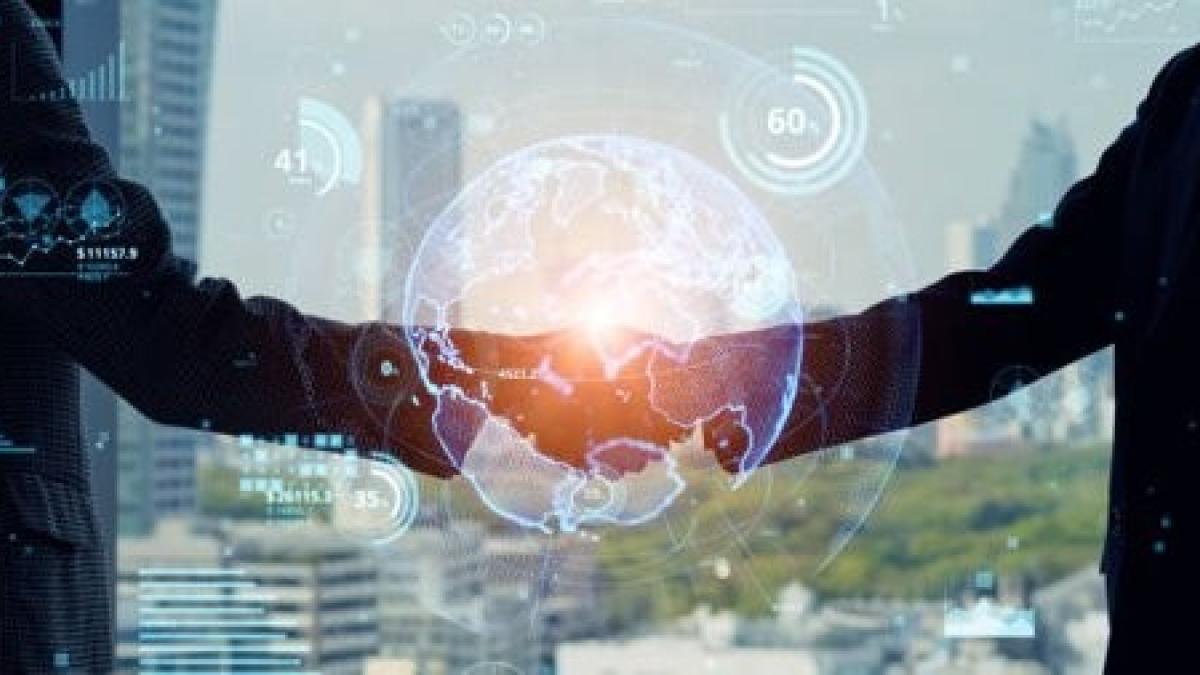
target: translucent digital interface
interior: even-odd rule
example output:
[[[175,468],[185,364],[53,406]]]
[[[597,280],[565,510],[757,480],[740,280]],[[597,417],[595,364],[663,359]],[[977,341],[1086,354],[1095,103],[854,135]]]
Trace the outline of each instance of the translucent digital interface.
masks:
[[[821,387],[805,376],[811,348],[800,327],[915,286],[908,242],[890,195],[871,165],[871,139],[880,136],[868,89],[838,48],[799,39],[760,53],[745,52],[709,35],[623,11],[587,18],[552,11],[456,7],[437,13],[426,37],[437,49],[416,60],[369,25],[320,26],[277,61],[288,76],[263,88],[260,135],[233,159],[258,158],[256,181],[238,201],[239,227],[223,227],[207,240],[225,263],[261,273],[257,291],[292,299],[308,313],[371,322],[344,355],[353,397],[388,429],[417,411],[433,422],[433,451],[449,460],[461,476],[444,483],[406,476],[383,448],[357,446],[358,478],[350,482],[348,461],[320,462],[268,438],[266,471],[239,464],[255,513],[274,508],[273,525],[292,539],[328,521],[341,540],[367,546],[387,561],[380,573],[380,606],[411,607],[381,623],[381,645],[423,640],[421,630],[449,631],[455,645],[489,644],[490,656],[450,661],[450,672],[538,672],[517,655],[546,639],[556,622],[590,622],[628,601],[713,586],[746,589],[768,611],[787,611],[775,589],[787,578],[808,579],[835,565],[877,505],[908,439],[903,434],[842,446],[776,464],[764,461],[798,424],[818,438],[830,424],[828,401],[862,384],[843,378],[862,357],[853,335],[831,332],[832,378]],[[879,344],[886,363],[917,364],[913,323],[899,318]],[[704,437],[713,426],[731,430],[747,445],[732,472],[724,470]],[[478,334],[544,337],[544,349],[497,355]],[[898,4],[862,14],[867,35],[884,35],[902,24]],[[899,419],[911,410],[915,371],[901,370],[888,404]],[[364,83],[360,72],[377,62],[404,64]],[[786,542],[780,521],[805,528],[802,546]],[[290,470],[319,462],[329,475],[300,479]],[[636,410],[633,424],[611,423]],[[534,425],[560,414],[563,424]]]
[[[1075,34],[1078,41],[1086,43],[1105,43],[1128,44],[1166,42],[1173,42],[1190,33],[1194,34],[1197,27],[1196,11],[1199,6],[1194,0],[1078,0],[1075,4]]]
[[[1101,45],[1161,44],[1189,31],[1188,3],[1058,2],[1019,14],[1040,30],[1009,52],[1006,8],[888,1],[629,2],[417,5],[375,11],[353,1],[335,11],[290,9],[271,50],[254,51],[268,12],[243,8],[228,25],[214,118],[233,141],[212,139],[202,269],[244,283],[244,294],[283,297],[309,317],[287,327],[306,347],[338,343],[342,325],[358,327],[334,357],[345,372],[297,369],[305,387],[338,380],[337,396],[318,402],[330,428],[321,447],[313,434],[259,436],[212,454],[213,478],[227,493],[203,501],[231,532],[265,519],[272,542],[279,565],[311,560],[308,547],[371,571],[335,577],[359,598],[376,669],[412,662],[416,672],[549,674],[562,664],[632,660],[643,634],[658,653],[679,653],[684,672],[725,672],[722,648],[815,652],[830,645],[933,644],[931,661],[971,640],[1006,640],[1017,649],[1064,620],[1025,590],[1093,562],[1088,515],[1104,490],[1079,487],[1105,470],[1088,457],[1043,452],[1113,419],[1104,394],[1083,394],[1086,372],[1058,377],[1021,363],[1000,363],[979,385],[996,405],[917,430],[844,443],[844,429],[901,425],[912,418],[924,334],[906,294],[952,270],[987,267],[1027,224],[1054,230],[1054,199],[1088,166],[1084,154],[1102,146],[1101,122],[1130,110],[1117,99],[1151,57],[1103,59]],[[33,175],[2,205],[10,246],[44,246],[45,210],[73,223],[55,236],[120,227],[120,204],[105,206],[105,191],[46,194]],[[1037,310],[1049,291],[1027,279],[1004,277],[950,299],[964,313],[998,320]],[[447,481],[427,477],[405,456],[416,444],[457,473]],[[248,376],[273,364],[262,347],[231,358]],[[1039,61],[1069,48],[1078,56],[1041,78]],[[339,411],[370,429],[335,440]],[[861,310],[894,298],[865,328],[854,321]],[[677,648],[653,641],[694,632],[699,642]],[[846,670],[878,671],[872,654]],[[255,561],[232,545],[233,567]],[[720,452],[742,444],[732,464]],[[684,660],[703,652],[714,666]]]
[[[47,261],[69,253],[75,266],[53,265],[53,273],[88,280],[102,279],[123,274],[125,265],[138,259],[139,249],[123,242],[126,208],[120,190],[105,181],[88,180],[75,184],[63,195],[47,182],[38,178],[24,177],[10,181],[0,171],[0,261],[5,262],[6,276],[32,273],[47,274]]]
[[[114,535],[116,667],[104,672],[342,673],[432,675],[608,675],[619,673],[1099,672],[1109,630],[1107,588],[1096,570],[1102,538],[1132,522],[1149,561],[1176,561],[1188,520],[1157,480],[1109,498],[1114,430],[1122,418],[1112,352],[1059,364],[1067,351],[1111,339],[1105,318],[1137,335],[1145,307],[1108,308],[1107,284],[1046,283],[1044,252],[1065,240],[1082,250],[1102,243],[1077,229],[1083,209],[1058,206],[1116,137],[1137,139],[1136,104],[1163,63],[1200,34],[1200,0],[1061,0],[1000,3],[896,0],[656,0],[225,2],[127,0],[114,8],[82,1],[36,5],[106,8],[108,28],[45,24],[62,39],[64,78],[53,78],[51,53],[0,46],[13,75],[0,83],[1,122],[38,122],[0,140],[0,271],[14,290],[0,357],[12,392],[0,388],[0,469],[1,561],[25,579],[9,588],[75,593],[75,576],[107,574],[106,526]],[[87,670],[93,659],[77,626],[105,622],[75,610],[33,641],[35,672]],[[1093,341],[1039,333],[1037,323],[1087,315]],[[1156,298],[1189,298],[1174,275],[1154,273],[1141,290]],[[1179,440],[1200,430],[1200,417],[1182,406],[1170,413]],[[81,415],[79,427],[40,423],[59,405]],[[1124,496],[1154,512],[1125,522],[1116,507]],[[1147,222],[1179,208],[1126,209]],[[1183,270],[1182,246],[1162,249]],[[1056,312],[1066,290],[1080,301]]]
[[[584,379],[602,378],[619,381],[614,395],[634,404],[636,385],[620,388],[620,379],[646,378],[650,410],[689,436],[722,413],[733,413],[750,438],[738,481],[746,481],[772,446],[795,397],[802,345],[798,338],[781,350],[755,345],[739,349],[705,348],[704,337],[802,323],[802,311],[787,257],[757,209],[731,182],[677,149],[620,134],[558,138],[519,151],[479,175],[434,223],[418,253],[405,293],[404,324],[425,384],[438,398],[434,424],[444,450],[497,513],[523,525],[572,531],[586,523],[642,524],[651,521],[681,494],[685,484],[667,447],[596,424],[585,429],[588,447],[582,469],[573,468],[538,447],[552,441],[530,441],[490,409],[490,388],[527,380],[529,399],[593,395]],[[532,368],[497,357],[464,356],[451,330],[454,316],[479,317],[469,322],[498,332],[534,334],[564,331],[583,341],[601,368],[583,371],[569,357],[556,362],[547,354]],[[476,439],[454,427],[474,415],[462,407],[474,407],[489,418]],[[625,477],[620,466],[629,454],[641,455],[641,469]],[[743,361],[758,358],[770,362],[749,372]],[[464,384],[445,369],[478,381]]]
[[[874,506],[905,443],[902,434],[764,467],[762,460],[784,431],[784,417],[821,427],[824,396],[803,380],[804,340],[768,352],[749,343],[727,359],[706,349],[706,338],[802,324],[838,304],[848,278],[882,296],[912,285],[907,248],[889,199],[868,163],[869,102],[849,68],[828,52],[805,47],[757,58],[698,34],[652,22],[605,18],[553,22],[536,47],[511,42],[501,49],[475,42],[419,73],[399,89],[394,136],[417,155],[382,186],[398,195],[381,236],[384,318],[408,329],[405,342],[419,364],[420,380],[403,385],[434,395],[441,448],[464,474],[439,508],[489,512],[543,552],[544,568],[503,567],[504,573],[548,579],[562,589],[589,580],[594,547],[635,535],[607,585],[642,584],[687,570],[753,575],[752,565],[735,565],[765,515],[781,509],[830,514],[836,522],[801,569],[814,571],[837,558]],[[500,388],[525,387],[531,399],[566,400],[632,376],[651,382],[650,409],[675,429],[665,444],[596,427],[587,454],[564,458],[571,441],[526,433],[520,408],[489,409]],[[573,372],[571,363],[520,357],[508,363],[455,342],[457,329],[570,336],[599,372]],[[732,413],[753,439],[734,476],[723,473],[698,438],[704,421]],[[897,362],[915,363],[910,325],[899,322],[885,351]],[[466,159],[458,182],[431,182],[429,177],[460,151]],[[901,417],[911,403],[912,373],[904,372],[893,403]],[[620,34],[621,50],[605,51],[606,68],[595,69],[593,46]],[[757,506],[732,515],[720,504],[740,493]],[[378,359],[362,365],[362,383],[380,381]],[[378,351],[379,340],[371,338],[360,353]],[[457,101],[458,116],[445,112],[445,101]],[[839,356],[856,359],[852,341]],[[565,536],[585,548],[554,543]]]
[[[240,498],[258,504],[264,518],[280,523],[331,522],[342,536],[356,543],[383,546],[404,535],[413,524],[419,510],[420,498],[419,485],[411,471],[392,456],[377,452],[359,452],[353,439],[338,433],[286,434],[270,437],[242,436],[238,441],[239,457],[238,490]],[[319,453],[302,451],[302,447],[326,451]]]
[[[1115,139],[1149,140],[1146,151],[1108,153],[1107,167],[1187,155],[1151,128],[1185,119],[1137,106],[1165,62],[1200,36],[1200,0],[925,0],[456,0],[452,2],[128,0],[118,3],[0,0],[0,70],[0,129],[0,218],[0,281],[8,291],[0,350],[0,566],[14,625],[0,627],[0,671],[15,644],[37,672],[399,673],[409,675],[608,675],[623,673],[1099,672],[1112,604],[1097,561],[1122,574],[1181,559],[1189,523],[1167,479],[1113,460],[1114,428],[1141,420],[1121,400],[1120,341],[1161,334],[1170,348],[1169,313],[1187,314],[1187,245],[1122,245],[1120,256],[1164,255],[1134,294],[1109,294],[1129,273],[1086,284],[1062,266],[1083,265],[1114,227],[1079,228],[1094,215],[1151,226],[1161,218],[1186,242],[1186,205],[1096,209],[1116,171],[1073,190]],[[1159,408],[1171,442],[1194,442],[1200,415],[1182,402]],[[9,19],[19,2],[105,20]],[[1175,174],[1131,195],[1151,200],[1193,187]],[[46,28],[61,54],[20,45]],[[1119,345],[1066,364],[1067,356],[1112,340]],[[1148,393],[1188,379],[1181,366]]]

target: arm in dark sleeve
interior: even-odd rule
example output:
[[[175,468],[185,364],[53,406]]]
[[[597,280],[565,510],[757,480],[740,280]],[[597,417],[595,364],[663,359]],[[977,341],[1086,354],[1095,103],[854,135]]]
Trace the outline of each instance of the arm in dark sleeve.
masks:
[[[1131,168],[1152,114],[1167,82],[1185,56],[1179,56],[1160,74],[1133,122],[1104,154],[1094,174],[1076,184],[1060,202],[1051,225],[1028,229],[991,269],[954,274],[914,294],[886,301],[859,314],[805,326],[804,377],[796,406],[771,459],[779,460],[813,450],[913,426],[986,404],[996,396],[993,384],[998,374],[1012,366],[1022,366],[1044,376],[1113,342],[1118,321],[1116,301],[1121,221],[1126,211]],[[1029,306],[973,306],[970,299],[974,292],[1027,287],[1033,291],[1034,303]]]
[[[67,242],[30,254],[26,260],[0,259],[0,301],[6,321],[20,321],[41,331],[49,343],[67,353],[149,417],[164,423],[231,433],[264,433],[335,431],[354,434],[366,443],[399,451],[416,469],[443,473],[440,452],[428,442],[429,410],[417,411],[412,362],[401,334],[378,325],[355,327],[306,316],[283,302],[267,298],[242,299],[233,285],[224,280],[194,280],[194,265],[171,255],[169,230],[151,195],[141,186],[119,179],[104,151],[92,142],[77,105],[68,99],[29,101],[7,95],[0,100],[0,166],[9,187],[22,180],[39,180],[64,196],[76,185],[98,180],[115,188],[125,205],[116,233],[95,241]],[[4,73],[4,92],[18,81],[23,92],[62,91],[63,82],[51,43],[21,0],[0,0],[0,44],[12,49],[15,66]],[[93,245],[136,251],[137,260],[125,261],[121,275],[89,283],[72,275],[82,248]],[[371,386],[368,364],[355,364],[356,350],[366,347],[379,363],[385,354],[394,364],[395,393],[373,401],[362,389]]]

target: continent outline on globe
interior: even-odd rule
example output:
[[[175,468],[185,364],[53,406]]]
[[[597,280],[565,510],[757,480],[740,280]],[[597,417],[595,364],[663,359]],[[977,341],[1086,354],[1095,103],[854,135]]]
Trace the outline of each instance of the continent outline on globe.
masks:
[[[691,155],[659,142],[614,133],[553,138],[514,152],[480,173],[437,218],[419,248],[405,288],[403,314],[409,344],[426,388],[435,399],[434,428],[442,448],[490,509],[508,520],[534,529],[572,531],[588,525],[639,526],[665,511],[687,487],[671,446],[695,436],[699,424],[723,415],[735,417],[748,444],[736,485],[743,484],[767,455],[796,396],[803,340],[772,341],[774,352],[749,343],[733,349],[711,338],[721,334],[755,336],[780,326],[800,327],[804,319],[788,257],[762,214],[732,181]],[[501,355],[455,343],[455,330],[467,328],[544,337],[530,353]],[[632,410],[650,411],[633,425],[644,437],[622,433]],[[560,420],[531,434],[529,417]],[[586,446],[584,454],[563,449]]]

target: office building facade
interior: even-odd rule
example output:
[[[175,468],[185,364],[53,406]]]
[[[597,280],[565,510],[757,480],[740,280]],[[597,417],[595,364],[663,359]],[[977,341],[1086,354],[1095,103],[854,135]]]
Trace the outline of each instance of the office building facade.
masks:
[[[127,0],[122,3],[121,29],[124,57],[120,165],[122,174],[145,185],[155,196],[171,228],[173,247],[179,256],[195,262],[199,251],[208,102],[217,2],[210,0]],[[120,533],[149,532],[156,518],[173,513],[193,512],[196,496],[196,451],[205,444],[204,435],[155,425],[127,405],[122,404],[118,424],[118,525]]]

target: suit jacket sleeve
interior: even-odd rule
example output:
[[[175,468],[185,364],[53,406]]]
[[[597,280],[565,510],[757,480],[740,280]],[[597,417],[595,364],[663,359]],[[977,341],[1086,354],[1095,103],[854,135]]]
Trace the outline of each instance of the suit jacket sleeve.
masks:
[[[61,196],[82,182],[103,181],[121,193],[125,213],[117,234],[106,239],[62,244],[29,255],[26,261],[12,255],[13,237],[6,238],[8,255],[0,260],[0,311],[5,321],[19,321],[39,329],[48,341],[67,353],[147,415],[160,422],[224,432],[344,431],[392,448],[420,434],[385,405],[373,405],[363,397],[361,372],[354,368],[355,351],[369,341],[374,354],[394,353],[399,373],[411,372],[401,336],[381,326],[354,327],[306,316],[283,302],[265,298],[243,299],[231,283],[219,279],[195,280],[194,265],[172,255],[168,228],[151,195],[141,186],[119,179],[106,153],[91,141],[77,104],[68,100],[29,100],[0,96],[0,167],[10,189],[22,180],[41,180]],[[3,91],[53,92],[63,90],[63,81],[50,40],[21,0],[0,0],[0,43],[13,48],[15,68],[3,69]],[[136,260],[126,260],[121,275],[89,283],[73,275],[83,249],[92,245],[137,252]],[[391,401],[412,401],[400,391]]]
[[[886,301],[858,314],[806,326],[804,377],[796,405],[772,457],[778,459],[916,425],[982,405],[998,396],[993,383],[1001,372],[1016,365],[1044,376],[1113,342],[1122,317],[1117,304],[1121,229],[1134,161],[1174,74],[1190,53],[1177,56],[1157,78],[1136,117],[1102,157],[1094,174],[1077,183],[1061,200],[1050,224],[1035,226],[1026,231],[991,269],[953,274],[916,293]],[[1028,287],[1035,299],[1030,306],[976,306],[970,301],[974,292]]]

